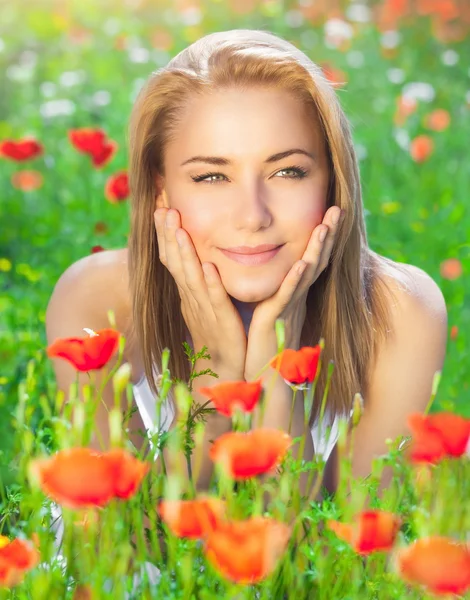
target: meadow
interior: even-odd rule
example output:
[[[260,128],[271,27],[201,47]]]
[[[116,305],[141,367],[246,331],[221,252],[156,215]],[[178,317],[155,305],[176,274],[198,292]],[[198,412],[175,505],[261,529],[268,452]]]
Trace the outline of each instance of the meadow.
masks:
[[[336,497],[312,504],[290,492],[302,466],[286,454],[281,481],[267,481],[281,501],[271,506],[270,515],[293,529],[276,528],[277,552],[258,580],[247,581],[213,562],[207,567],[207,543],[178,533],[156,516],[155,499],[171,488],[161,473],[148,482],[147,468],[133,462],[134,488],[127,496],[112,494],[102,500],[99,523],[94,509],[88,514],[92,525],[83,528],[84,508],[70,500],[63,514],[67,532],[64,548],[68,566],[57,563],[49,533],[51,499],[58,498],[31,476],[30,463],[37,457],[83,441],[84,431],[77,422],[66,425],[56,414],[59,406],[51,364],[46,352],[45,311],[55,283],[66,267],[87,254],[126,246],[129,223],[129,192],[126,179],[128,119],[133,102],[146,77],[186,46],[207,33],[235,28],[267,29],[291,41],[318,63],[333,83],[351,124],[360,167],[369,245],[381,255],[420,267],[438,283],[447,303],[449,327],[446,360],[430,413],[451,413],[469,420],[470,240],[468,145],[470,129],[470,7],[465,1],[281,2],[276,0],[145,2],[71,2],[24,2],[0,6],[0,598],[124,598],[126,592],[137,598],[343,598],[427,598],[434,590],[405,581],[401,551],[423,536],[451,536],[466,548],[451,586],[439,592],[468,598],[470,571],[468,552],[470,473],[465,449],[423,462],[401,454],[398,443],[390,445],[390,454],[377,461],[377,471],[367,483],[350,481],[346,454],[342,473],[345,479]],[[253,478],[243,479],[232,496],[235,476],[222,478],[213,497],[230,498],[229,513],[242,518],[261,514],[260,489]],[[352,534],[334,523],[357,522],[367,496],[381,527],[389,536],[388,544],[366,550],[357,547],[358,530]],[[16,536],[35,540],[25,567],[15,567],[16,585],[1,587],[7,568],[2,551]],[[160,566],[162,580],[133,591],[128,569],[149,562]],[[104,133],[102,154],[90,156],[73,135],[82,128],[93,128]],[[376,480],[384,464],[392,466],[397,479],[382,498],[377,497]],[[151,512],[155,530],[148,549],[144,540],[141,507]],[[157,528],[167,541],[164,563],[155,532]],[[129,530],[135,526],[140,533],[135,549],[130,542]],[[324,466],[319,462],[309,466],[317,476]],[[106,588],[106,580],[115,582],[114,591]],[[184,442],[176,435],[174,449]],[[178,388],[183,404],[186,390]],[[77,509],[83,526],[77,528]]]

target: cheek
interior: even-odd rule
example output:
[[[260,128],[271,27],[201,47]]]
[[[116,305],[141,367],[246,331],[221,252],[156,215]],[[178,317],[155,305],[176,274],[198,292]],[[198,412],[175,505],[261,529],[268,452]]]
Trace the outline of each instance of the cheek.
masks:
[[[290,212],[288,219],[284,220],[285,231],[289,236],[293,248],[297,251],[303,251],[306,247],[313,231],[318,225],[322,223],[325,212],[323,206],[305,206]]]
[[[197,212],[192,206],[187,206],[181,209],[182,228],[187,231],[192,241],[196,251],[201,261],[208,260],[208,252],[210,247],[214,242],[214,230],[217,226],[217,220],[213,210],[206,210],[198,207]]]

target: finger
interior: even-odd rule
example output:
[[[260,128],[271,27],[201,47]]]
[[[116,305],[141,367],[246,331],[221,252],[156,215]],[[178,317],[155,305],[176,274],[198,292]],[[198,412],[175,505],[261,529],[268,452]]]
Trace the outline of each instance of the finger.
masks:
[[[172,209],[167,211],[164,227],[165,250],[166,254],[167,267],[179,286],[184,285],[184,274],[180,251],[175,235],[176,231],[180,226],[180,219],[178,211]]]
[[[290,303],[295,294],[299,289],[299,285],[304,273],[308,266],[306,261],[302,260],[296,262],[293,266],[279,289],[279,294],[277,304],[278,307],[282,310]]]
[[[207,288],[209,299],[214,310],[215,316],[219,318],[223,315],[225,311],[234,309],[233,305],[225,288],[216,267],[211,263],[202,263],[203,271]]]
[[[219,274],[215,266],[211,263],[205,263],[202,265],[190,237],[186,231],[182,229],[178,229],[177,234],[177,239],[180,246],[183,267],[187,286],[200,306],[206,306],[208,297],[216,317],[216,310],[219,317],[219,319],[224,310],[233,306],[223,285]]]
[[[264,301],[263,303],[265,311],[270,311],[272,315],[267,316],[268,321],[276,319],[289,304],[298,290],[300,281],[308,265],[303,259],[295,263],[283,281],[277,292],[270,298]]]
[[[319,271],[319,265],[321,261],[322,253],[326,237],[325,239],[321,237],[322,232],[328,232],[327,228],[324,224],[315,229],[310,239],[304,254],[302,260],[306,262],[307,266],[303,280],[305,283],[303,287],[307,286],[308,287],[314,282],[318,275]]]
[[[323,245],[317,271],[317,276],[327,267],[330,260],[332,251],[334,246],[335,236],[335,232],[329,230],[326,236],[325,241]]]
[[[165,238],[164,228],[164,224],[167,210],[161,208],[154,211],[154,217],[155,227],[157,234],[157,241],[158,245],[159,257],[160,261],[166,266]]]
[[[200,261],[189,234],[183,228],[178,228],[175,235],[180,255],[180,260],[185,283],[188,289],[200,305],[206,301],[206,285],[204,275]]]

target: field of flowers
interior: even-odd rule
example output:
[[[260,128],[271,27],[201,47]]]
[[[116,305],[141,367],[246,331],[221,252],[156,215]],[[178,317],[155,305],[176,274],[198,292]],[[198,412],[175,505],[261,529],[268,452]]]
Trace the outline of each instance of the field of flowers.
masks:
[[[0,598],[36,599],[89,598],[345,598],[431,598],[435,594],[470,597],[470,465],[466,450],[470,433],[470,357],[470,218],[468,205],[470,108],[470,4],[465,0],[292,1],[216,0],[66,2],[23,1],[1,5],[0,11]],[[297,492],[299,472],[306,470],[319,482],[324,465],[320,459],[303,465],[291,455],[292,438],[257,429],[251,439],[244,430],[252,407],[263,400],[262,390],[244,390],[251,403],[238,418],[238,430],[219,443],[212,456],[219,478],[208,496],[188,495],[180,502],[178,480],[153,471],[153,456],[163,445],[187,453],[194,437],[196,449],[203,424],[190,407],[188,387],[178,383],[175,391],[184,417],[171,435],[162,435],[146,459],[131,454],[121,434],[121,415],[114,415],[113,447],[101,455],[84,450],[91,432],[87,426],[100,393],[90,386],[90,401],[71,422],[72,406],[59,418],[63,397],[57,395],[44,328],[46,306],[56,280],[70,264],[86,254],[126,246],[128,230],[127,125],[133,101],[146,78],[186,46],[207,33],[237,28],[267,29],[289,40],[311,57],[337,85],[337,93],[351,123],[360,164],[369,243],[374,250],[397,261],[414,264],[432,275],[444,293],[450,318],[446,361],[429,415],[411,416],[412,441],[393,440],[388,454],[376,459],[371,477],[365,482],[352,481],[342,428],[341,482],[336,496],[314,503]],[[65,535],[58,558],[51,531],[51,501],[62,508]],[[265,461],[247,470],[243,455],[262,445],[269,449]],[[395,479],[380,498],[377,492],[382,467],[392,466]],[[101,351],[99,364],[76,365],[83,370],[105,369],[111,354]],[[117,387],[126,386],[128,374],[125,365],[111,374]],[[316,365],[292,385],[315,381],[322,357]],[[161,572],[147,577],[142,569],[157,564]],[[170,373],[164,369],[164,394],[169,393]],[[121,352],[118,335],[107,352]],[[84,344],[100,344],[100,336],[84,338]],[[100,485],[82,488],[79,481],[99,481]],[[355,418],[360,420],[361,404],[357,397]],[[268,511],[264,511],[263,495],[269,495]]]

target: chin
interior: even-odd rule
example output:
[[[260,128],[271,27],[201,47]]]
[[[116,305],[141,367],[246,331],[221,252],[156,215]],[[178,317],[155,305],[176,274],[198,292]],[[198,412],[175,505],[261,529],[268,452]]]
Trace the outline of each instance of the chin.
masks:
[[[228,294],[240,302],[250,303],[263,301],[275,294],[281,285],[282,277],[279,282],[257,280],[259,281],[246,281],[238,280],[237,282],[233,281],[229,281],[225,282],[222,277],[222,282]]]

